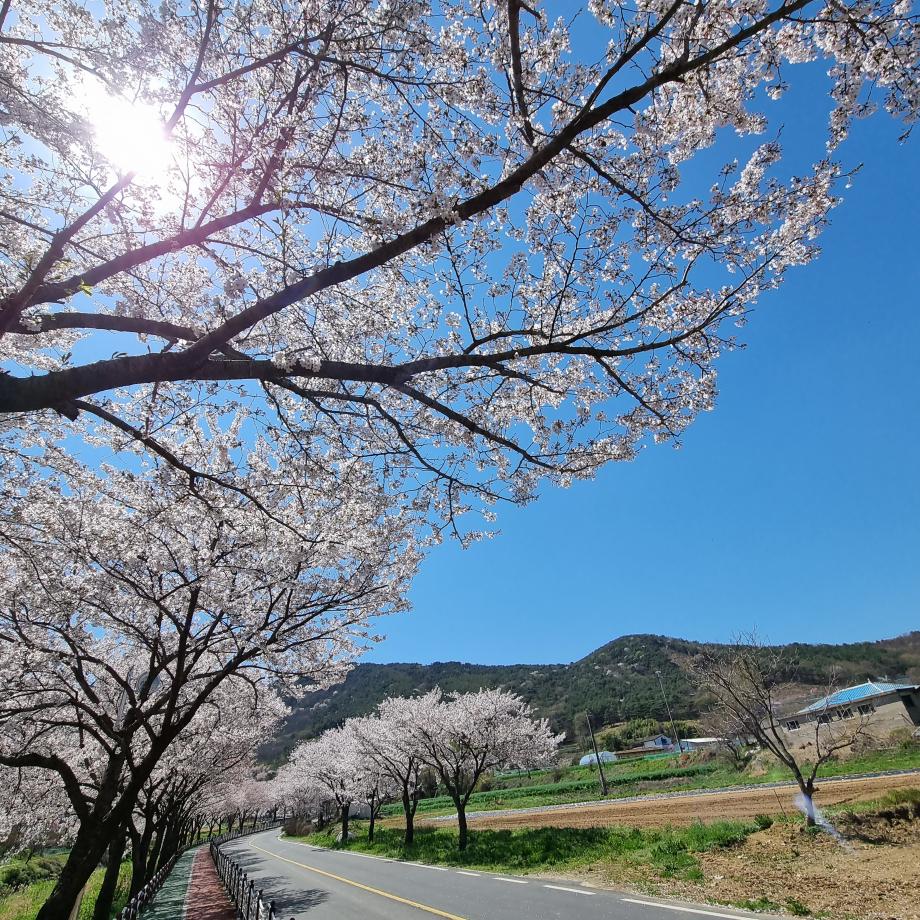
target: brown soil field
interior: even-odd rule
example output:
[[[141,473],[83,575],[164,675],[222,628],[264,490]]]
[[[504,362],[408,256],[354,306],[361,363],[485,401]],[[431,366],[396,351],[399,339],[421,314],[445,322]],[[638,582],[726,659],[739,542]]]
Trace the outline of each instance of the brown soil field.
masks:
[[[739,846],[697,854],[702,875],[699,881],[652,877],[646,871],[622,863],[598,864],[565,875],[584,884],[625,889],[652,896],[682,898],[690,901],[810,915],[828,920],[920,920],[920,813],[910,817],[902,807],[897,816],[886,812],[854,816],[841,815],[835,821],[845,840],[840,844],[826,834],[807,834],[801,824],[781,823],[750,836]]]
[[[647,801],[619,803],[613,802],[569,808],[556,808],[543,812],[494,816],[485,818],[470,818],[470,827],[497,829],[546,826],[587,827],[623,824],[629,826],[646,827],[730,819],[749,819],[759,815],[795,814],[797,810],[794,802],[797,786],[778,788],[753,788],[749,790],[729,792],[710,792],[671,798],[651,798]],[[915,774],[838,781],[819,784],[815,799],[817,806],[822,807],[878,798],[889,790],[920,786],[920,778]]]

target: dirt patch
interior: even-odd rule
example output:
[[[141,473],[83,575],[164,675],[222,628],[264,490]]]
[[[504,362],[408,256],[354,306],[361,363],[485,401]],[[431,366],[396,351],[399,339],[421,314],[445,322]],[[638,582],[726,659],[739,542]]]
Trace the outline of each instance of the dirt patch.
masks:
[[[794,802],[797,789],[791,786],[779,788],[754,788],[739,792],[711,792],[671,798],[651,798],[647,801],[590,805],[570,809],[558,808],[538,813],[497,815],[492,817],[470,819],[470,827],[497,829],[550,826],[571,827],[589,827],[619,825],[650,827],[727,819],[745,820],[760,815],[798,814]],[[819,785],[816,801],[820,807],[874,799],[893,789],[918,786],[917,775],[903,775],[831,782]]]
[[[704,877],[701,882],[662,881],[660,891],[685,897],[768,908],[783,908],[841,920],[846,917],[861,920],[920,920],[920,820],[869,820],[862,822],[861,831],[886,843],[872,843],[853,837],[841,844],[825,833],[811,835],[800,826],[778,825],[749,837],[742,846],[698,855]],[[840,826],[849,835],[855,828]]]

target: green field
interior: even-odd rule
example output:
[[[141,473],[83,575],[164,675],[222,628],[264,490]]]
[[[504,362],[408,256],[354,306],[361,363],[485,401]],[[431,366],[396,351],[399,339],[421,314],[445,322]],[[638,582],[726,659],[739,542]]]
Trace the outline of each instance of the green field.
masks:
[[[54,879],[59,873],[67,853],[58,853],[52,855],[36,856],[29,860],[15,860],[0,867],[0,920],[34,920],[40,908],[54,887]],[[94,904],[104,876],[104,869],[98,869],[92,875],[82,902],[78,920],[92,920]],[[113,917],[127,902],[130,888],[131,864],[127,861],[122,863],[113,906]],[[37,880],[28,880],[37,876]]]
[[[609,788],[606,798],[611,799],[666,792],[716,789],[739,785],[755,785],[771,782],[791,781],[791,775],[779,766],[757,774],[737,769],[718,758],[708,762],[681,764],[682,757],[670,756],[638,761],[627,761],[603,765]],[[534,807],[602,800],[596,767],[570,767],[497,777],[490,780],[491,788],[473,793],[468,804],[468,812]],[[920,769],[920,746],[907,749],[875,752],[843,761],[830,761],[822,767],[819,777],[843,776],[848,774],[911,769]],[[456,809],[448,796],[440,795],[419,801],[417,812],[419,816],[433,817],[453,813]],[[381,811],[383,816],[399,817],[402,813],[400,804],[390,804]]]

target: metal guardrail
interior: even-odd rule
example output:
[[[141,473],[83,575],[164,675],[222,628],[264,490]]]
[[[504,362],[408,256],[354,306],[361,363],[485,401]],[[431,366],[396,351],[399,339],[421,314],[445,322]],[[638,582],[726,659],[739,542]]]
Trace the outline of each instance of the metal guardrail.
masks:
[[[262,889],[256,890],[254,882],[238,863],[220,849],[221,844],[233,839],[273,827],[281,826],[283,822],[275,821],[240,832],[223,836],[211,842],[210,850],[218,875],[237,911],[240,920],[279,920],[273,900],[267,900]]]
[[[122,910],[117,916],[116,920],[136,920],[144,906],[151,900],[171,872],[179,854],[175,854],[170,861],[157,872],[138,893]]]
[[[280,827],[284,824],[284,820],[280,819],[276,819],[269,821],[262,821],[244,828],[240,828],[235,831],[225,833],[215,837],[209,838],[206,842],[210,844],[219,846],[229,841],[256,833],[275,827]]]

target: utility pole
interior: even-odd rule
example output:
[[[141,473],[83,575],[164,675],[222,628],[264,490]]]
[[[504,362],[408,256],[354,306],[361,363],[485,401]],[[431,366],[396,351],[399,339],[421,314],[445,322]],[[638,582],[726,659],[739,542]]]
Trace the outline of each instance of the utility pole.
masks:
[[[681,751],[680,741],[676,726],[665,691],[660,670],[656,670],[655,673],[658,679],[659,684],[663,700],[665,704],[674,737],[674,740],[679,754]]]
[[[598,748],[593,728],[589,714],[586,712],[585,714],[595,754],[601,782],[602,794],[605,798],[608,793],[608,788],[606,779],[600,759]]]

